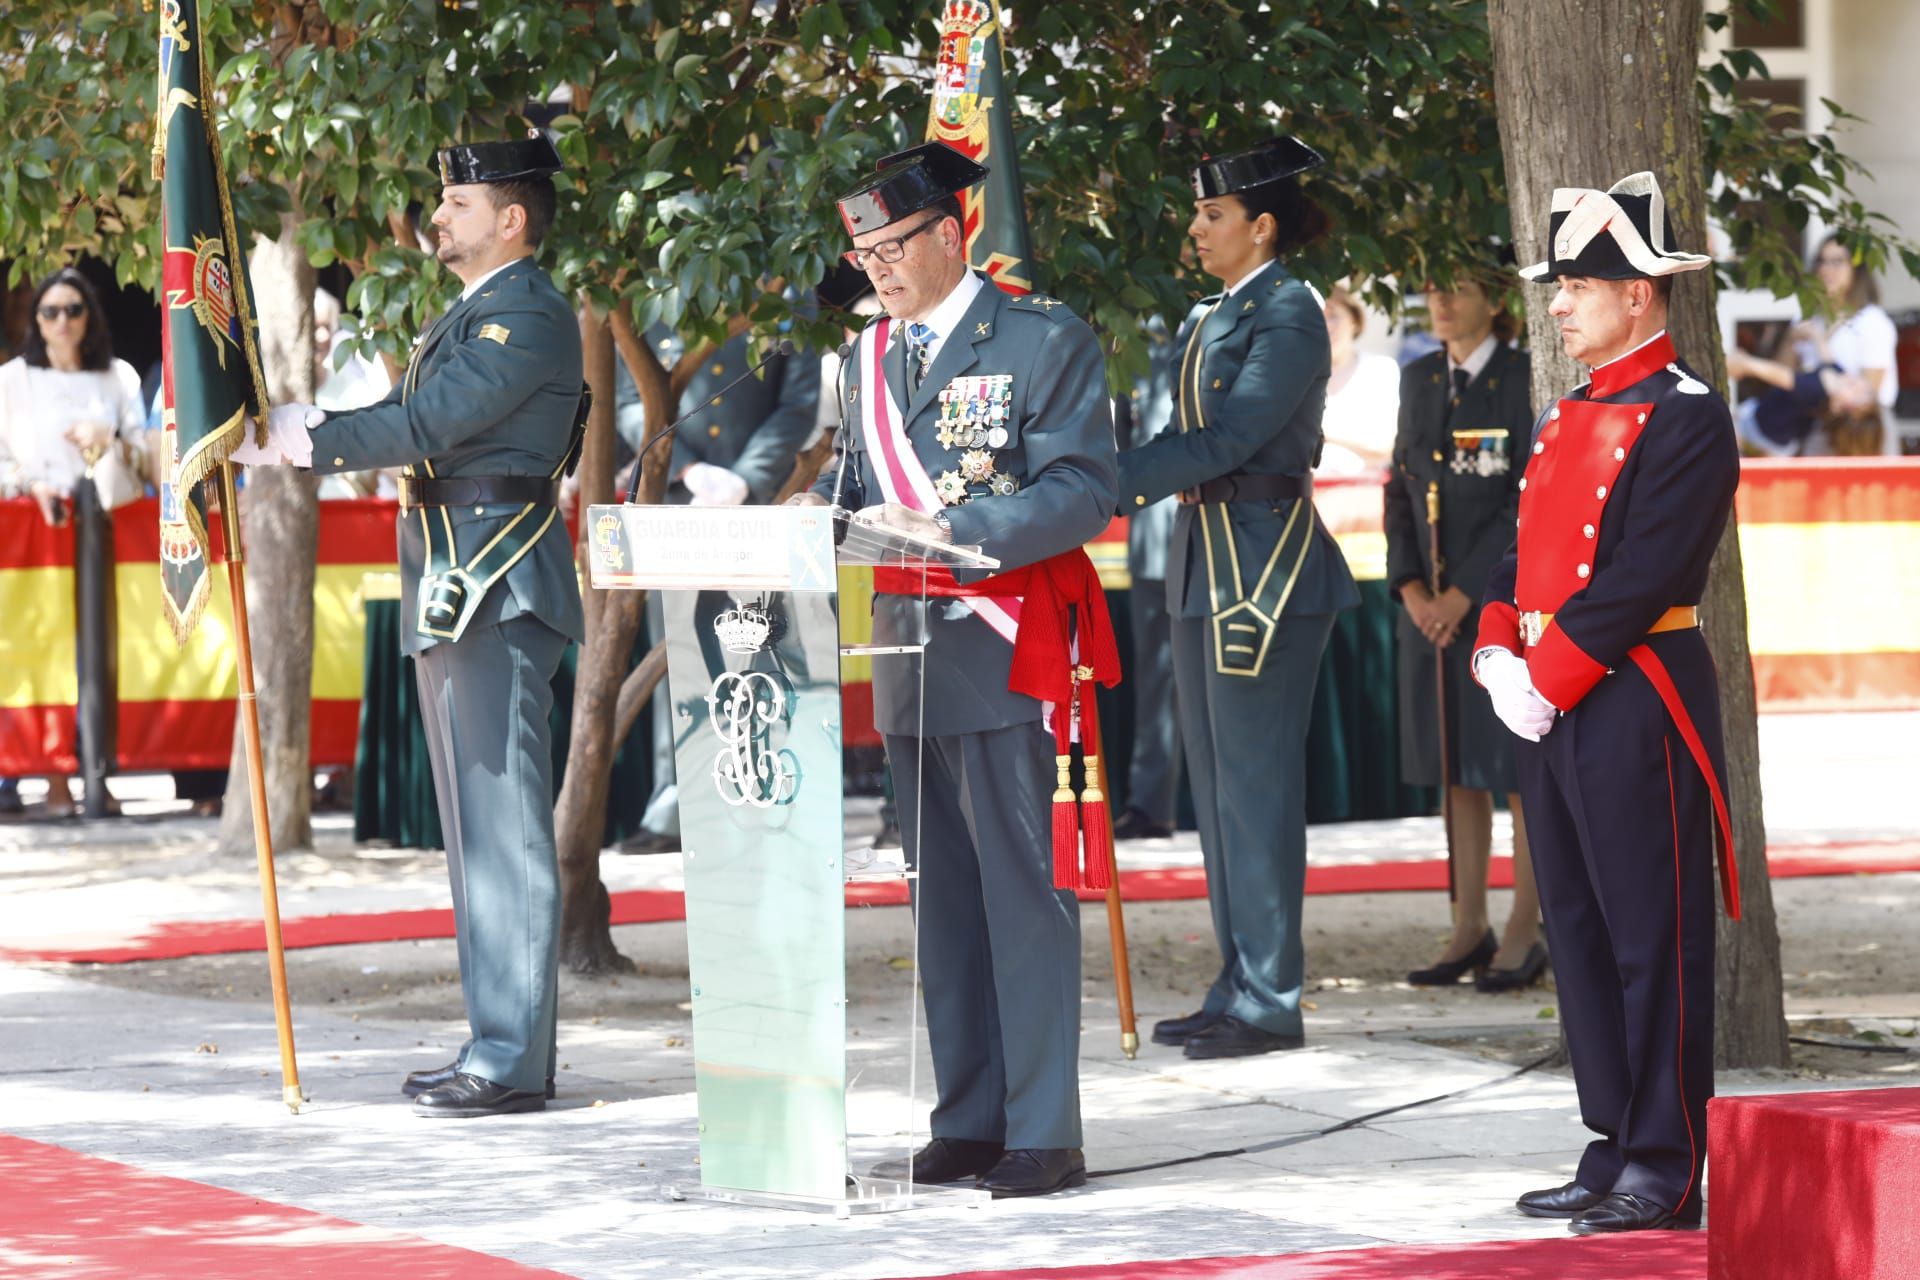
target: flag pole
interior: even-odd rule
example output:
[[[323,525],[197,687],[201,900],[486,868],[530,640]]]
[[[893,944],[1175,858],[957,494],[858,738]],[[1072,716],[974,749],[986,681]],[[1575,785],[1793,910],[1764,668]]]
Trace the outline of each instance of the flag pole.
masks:
[[[245,586],[244,559],[234,463],[220,462],[218,491],[233,618],[239,687],[238,705],[246,758],[252,821],[257,859],[285,1104],[297,1115],[304,1099],[298,1078],[264,772]]]

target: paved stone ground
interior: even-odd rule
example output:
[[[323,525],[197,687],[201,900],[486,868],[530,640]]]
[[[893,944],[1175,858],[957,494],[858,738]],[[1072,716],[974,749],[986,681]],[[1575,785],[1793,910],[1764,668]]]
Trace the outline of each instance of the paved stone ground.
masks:
[[[0,966],[0,1131],[588,1277],[888,1277],[999,1267],[1558,1235],[1564,1227],[1511,1214],[1513,1194],[1566,1177],[1585,1138],[1564,1073],[1514,1071],[1553,1020],[1550,989],[1501,998],[1408,989],[1398,975],[1428,958],[1446,922],[1436,894],[1316,896],[1307,911],[1312,993],[1308,1050],[1236,1062],[1190,1063],[1164,1048],[1121,1057],[1100,912],[1087,911],[1083,1081],[1089,1163],[1098,1173],[1233,1149],[1242,1154],[1096,1178],[1086,1190],[1046,1199],[838,1221],[789,1212],[668,1201],[664,1186],[697,1182],[683,926],[663,923],[615,931],[638,974],[565,984],[560,1103],[546,1114],[466,1123],[416,1120],[394,1091],[405,1070],[443,1062],[462,1037],[451,941],[325,948],[290,955],[303,1079],[312,1102],[295,1118],[280,1105],[274,1036],[259,955],[110,967]],[[142,919],[220,919],[257,912],[250,867],[225,867],[206,854],[212,825],[179,818],[132,786],[128,806],[149,816],[112,824],[0,825],[0,941]],[[1876,1033],[1888,1049],[1911,1043],[1920,1006],[1920,942],[1898,924],[1920,896],[1920,874],[1776,882],[1792,1015],[1834,1034]],[[1766,721],[1766,796],[1776,839],[1920,837],[1920,814],[1895,784],[1920,757],[1920,715]],[[886,907],[849,913],[850,1115],[856,1164],[887,1155],[924,1116],[931,1069],[909,1046],[912,992],[906,912]],[[353,851],[337,823],[283,867],[288,915],[443,904],[438,859],[409,851]],[[1129,909],[1141,1020],[1187,1009],[1213,962],[1204,902]],[[1722,1091],[1826,1087],[1875,1071],[1874,1084],[1912,1078],[1915,1055],[1839,1050],[1797,1075],[1745,1073],[1722,1078]],[[1438,824],[1420,821],[1316,829],[1315,862],[1430,855]],[[606,857],[613,887],[672,883],[673,860]],[[1192,858],[1190,840],[1132,846],[1129,865],[1167,865]],[[1326,1134],[1334,1125],[1441,1095],[1454,1095]]]

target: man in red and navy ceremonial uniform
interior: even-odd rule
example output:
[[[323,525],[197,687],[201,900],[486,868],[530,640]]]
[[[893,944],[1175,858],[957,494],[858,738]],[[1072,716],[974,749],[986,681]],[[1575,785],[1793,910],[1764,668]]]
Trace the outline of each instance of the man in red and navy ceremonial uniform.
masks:
[[[1714,937],[1712,831],[1722,830],[1722,884],[1730,917],[1737,917],[1715,671],[1695,613],[1738,486],[1739,458],[1727,404],[1677,357],[1665,328],[1672,275],[1708,266],[1708,258],[1677,251],[1654,175],[1640,172],[1603,191],[1563,187],[1552,196],[1549,259],[1520,274],[1558,287],[1549,311],[1559,322],[1564,350],[1593,371],[1592,381],[1549,409],[1536,426],[1520,496],[1517,541],[1489,579],[1474,660],[1475,674],[1518,743],[1519,777],[1583,1120],[1595,1133],[1570,1184],[1521,1196],[1518,1208],[1533,1216],[1568,1217],[1576,1234],[1699,1225],[1707,1100],[1712,1092]]]

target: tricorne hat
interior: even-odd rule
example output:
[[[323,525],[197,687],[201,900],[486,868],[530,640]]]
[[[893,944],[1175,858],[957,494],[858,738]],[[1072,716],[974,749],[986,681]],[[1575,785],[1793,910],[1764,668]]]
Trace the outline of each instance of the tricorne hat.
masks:
[[[990,170],[947,145],[936,140],[881,158],[875,172],[836,201],[844,225],[850,235],[858,235],[892,224],[947,197],[957,194],[982,181]]]
[[[550,176],[565,167],[551,140],[539,130],[531,130],[527,139],[459,144],[440,149],[436,155],[442,185],[456,185],[524,180]]]
[[[1220,157],[1205,157],[1191,175],[1196,198],[1205,199],[1231,194],[1287,178],[1324,163],[1324,157],[1308,145],[1289,135],[1282,135],[1250,148]]]
[[[1587,188],[1557,188],[1551,199],[1548,260],[1519,270],[1525,280],[1551,282],[1564,275],[1613,280],[1664,276],[1700,269],[1710,264],[1710,257],[1670,248],[1674,232],[1654,173],[1642,171],[1621,179],[1605,192]]]

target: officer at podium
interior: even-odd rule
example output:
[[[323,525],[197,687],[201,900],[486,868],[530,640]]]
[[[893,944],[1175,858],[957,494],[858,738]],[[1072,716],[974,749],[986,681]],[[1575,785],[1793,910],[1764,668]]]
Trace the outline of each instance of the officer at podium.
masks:
[[[914,1182],[971,1182],[999,1197],[1045,1194],[1085,1183],[1077,1071],[1081,996],[1078,904],[1050,872],[1058,710],[1008,687],[1020,667],[1013,640],[1045,613],[1043,585],[1018,596],[971,594],[962,581],[940,600],[891,594],[876,580],[874,641],[915,639],[926,609],[923,723],[917,660],[875,662],[875,712],[894,774],[907,853],[919,870],[920,957],[937,1092],[929,1142],[911,1160]],[[1083,545],[1107,526],[1115,506],[1116,464],[1110,406],[1099,347],[1089,327],[1051,297],[1010,297],[968,266],[959,194],[985,177],[985,168],[933,142],[893,156],[838,203],[855,248],[846,256],[869,275],[885,314],[864,331],[842,393],[847,423],[836,462],[804,500],[866,506],[863,517],[958,545],[976,545],[1001,564],[997,577],[1043,564],[1074,575],[1084,638],[1089,601],[1105,604]],[[905,1177],[905,1160],[876,1168],[879,1176]]]
[[[574,451],[582,396],[582,350],[573,309],[534,257],[555,215],[559,155],[543,135],[526,140],[469,144],[440,150],[441,203],[432,219],[438,259],[465,283],[459,301],[417,341],[405,377],[381,403],[328,415],[304,405],[280,406],[270,415],[271,445],[235,453],[240,462],[291,462],[324,474],[405,466],[398,531],[405,651],[413,655],[449,867],[462,986],[471,1035],[453,1062],[408,1076],[402,1088],[423,1116],[473,1117],[542,1110],[553,1092],[559,907],[548,718],[553,677],[567,643],[584,635],[571,538],[556,506],[560,475]]]

